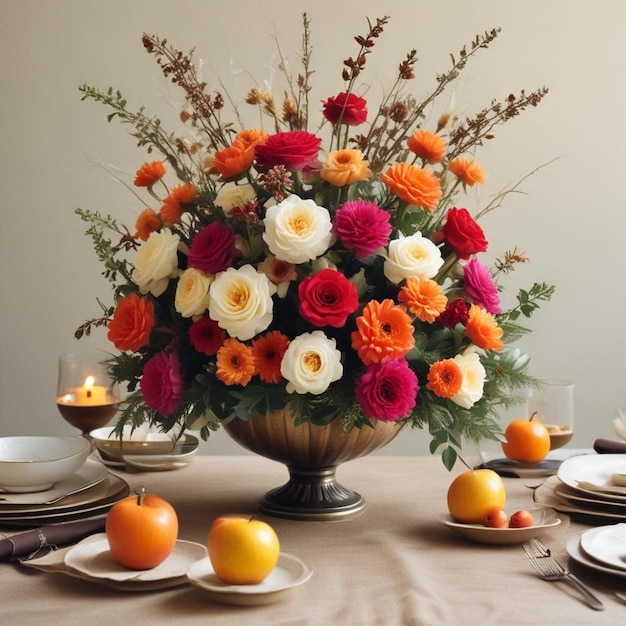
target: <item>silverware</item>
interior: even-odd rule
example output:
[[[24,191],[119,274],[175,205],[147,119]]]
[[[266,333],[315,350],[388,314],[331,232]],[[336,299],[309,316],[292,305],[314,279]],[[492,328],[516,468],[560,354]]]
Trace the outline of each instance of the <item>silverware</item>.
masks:
[[[550,581],[566,580],[576,588],[583,596],[588,605],[595,610],[604,610],[604,606],[600,600],[575,576],[567,570],[552,556],[549,548],[536,539],[531,539],[530,542],[523,544],[523,548],[530,563],[540,576],[544,579]]]

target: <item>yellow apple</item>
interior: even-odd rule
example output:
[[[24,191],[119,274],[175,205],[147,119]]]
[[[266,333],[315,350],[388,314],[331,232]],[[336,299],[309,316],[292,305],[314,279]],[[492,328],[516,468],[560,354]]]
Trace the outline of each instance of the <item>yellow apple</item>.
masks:
[[[453,518],[462,523],[484,523],[488,511],[492,507],[504,508],[506,497],[504,484],[500,476],[491,469],[478,469],[476,470],[468,470],[458,475],[449,486],[447,497],[448,508]]]
[[[215,573],[220,580],[229,584],[259,584],[275,569],[280,552],[280,545],[278,537],[272,527],[264,521],[241,515],[227,515],[216,518],[209,532],[207,545],[209,557]]]

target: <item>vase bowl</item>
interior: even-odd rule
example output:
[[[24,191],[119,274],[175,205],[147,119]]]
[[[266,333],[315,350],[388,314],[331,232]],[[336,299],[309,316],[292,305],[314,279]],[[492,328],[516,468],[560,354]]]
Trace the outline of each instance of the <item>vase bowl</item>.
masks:
[[[263,414],[252,414],[248,420],[235,419],[223,425],[229,436],[246,449],[287,466],[290,478],[286,484],[265,494],[258,506],[262,513],[277,517],[300,520],[321,520],[344,519],[360,513],[367,505],[363,496],[338,483],[335,476],[337,467],[341,463],[367,455],[392,441],[402,428],[401,423],[372,420],[373,427],[365,426],[345,432],[338,417],[329,424],[321,426],[306,422],[295,426],[293,414],[286,408],[280,411]]]

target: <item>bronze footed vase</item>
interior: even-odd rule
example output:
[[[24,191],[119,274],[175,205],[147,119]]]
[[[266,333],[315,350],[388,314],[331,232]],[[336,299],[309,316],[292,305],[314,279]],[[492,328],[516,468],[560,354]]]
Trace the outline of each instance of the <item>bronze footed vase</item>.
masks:
[[[299,520],[325,520],[344,519],[360,513],[367,505],[363,496],[341,485],[336,479],[336,469],[341,463],[364,456],[389,443],[402,428],[402,424],[374,420],[374,427],[353,428],[349,433],[344,432],[340,420],[336,419],[328,425],[318,426],[307,422],[295,427],[293,415],[287,409],[273,413],[252,415],[249,420],[236,419],[223,426],[231,438],[248,450],[286,465],[289,472],[289,481],[282,486],[267,492],[259,502],[259,511],[270,516]]]

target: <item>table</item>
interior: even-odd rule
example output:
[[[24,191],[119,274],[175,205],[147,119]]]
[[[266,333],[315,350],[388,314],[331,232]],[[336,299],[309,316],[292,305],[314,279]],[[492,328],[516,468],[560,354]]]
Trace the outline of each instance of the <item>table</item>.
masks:
[[[447,487],[462,465],[449,474],[438,457],[396,457],[372,455],[340,466],[337,479],[366,497],[368,505],[364,512],[352,519],[332,522],[307,522],[268,518],[280,537],[282,549],[303,559],[314,571],[311,579],[278,604],[251,608],[215,604],[199,589],[188,585],[166,590],[136,593],[111,589],[61,574],[44,573],[5,563],[0,564],[0,602],[3,625],[57,624],[89,626],[126,624],[215,625],[229,624],[366,625],[455,625],[472,626],[540,624],[626,624],[626,605],[619,604],[612,592],[626,589],[625,579],[600,574],[569,564],[605,603],[606,610],[598,613],[585,606],[569,584],[544,582],[534,574],[520,546],[490,546],[471,543],[444,525]],[[204,543],[212,520],[221,513],[255,513],[258,499],[264,492],[287,481],[287,471],[282,465],[257,456],[196,456],[189,466],[175,471],[134,474],[121,473],[133,488],[141,486],[171,502],[179,513],[179,538]],[[588,528],[559,513],[564,522],[542,537],[560,560],[569,561],[564,549],[565,536]],[[505,479],[508,511],[532,507],[532,480]]]

